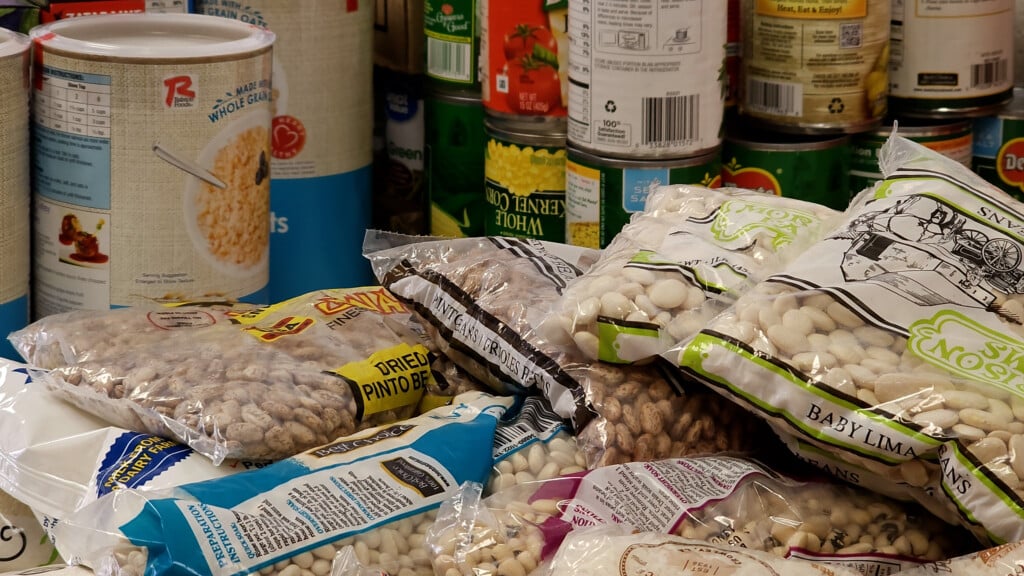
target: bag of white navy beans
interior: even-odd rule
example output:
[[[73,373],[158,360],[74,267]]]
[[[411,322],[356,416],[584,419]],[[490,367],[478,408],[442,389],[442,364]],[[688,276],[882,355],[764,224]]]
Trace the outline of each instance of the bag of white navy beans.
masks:
[[[629,223],[617,234],[594,265],[579,277],[570,281],[549,314],[540,319],[537,329],[553,340],[568,339],[589,359],[615,363],[630,363],[649,360],[692,335],[754,284],[776,271],[821,237],[841,214],[818,204],[736,188],[710,189],[701,186],[677,185],[657,187],[648,197],[644,211],[633,214]],[[551,336],[550,331],[565,331],[560,337]]]
[[[839,228],[804,253],[797,261],[752,289],[690,341],[665,355],[681,369],[768,420],[783,436],[796,435],[811,445],[890,480],[897,491],[910,491],[928,507],[943,506],[984,541],[996,543],[1024,540],[1024,335],[1024,206],[959,164],[896,135],[884,145],[880,158],[886,180],[855,197]]]
[[[868,491],[818,478],[802,481],[775,472],[754,460],[724,455],[715,455],[604,467],[548,480],[520,484],[482,499],[480,485],[467,485],[441,505],[436,522],[428,533],[427,542],[433,552],[435,573],[468,576],[499,576],[512,573],[543,574],[544,565],[561,546],[566,535],[578,529],[598,525],[621,525],[631,530],[659,532],[720,545],[760,551],[784,558],[853,568],[866,576],[883,574],[972,550],[961,543],[971,541],[957,530],[926,513],[913,503],[901,503]]]
[[[55,537],[63,555],[94,568],[100,576],[161,575],[179,574],[221,576],[260,572],[266,574],[300,574],[304,569],[325,576],[338,549],[348,545],[379,548],[375,556],[365,555],[360,561],[385,564],[396,573],[405,567],[420,575],[414,564],[430,567],[424,550],[411,551],[409,542],[417,532],[411,525],[413,519],[430,519],[439,503],[465,481],[483,482],[492,466],[492,447],[495,425],[513,400],[470,392],[457,398],[454,404],[402,422],[370,429],[247,473],[156,491],[119,490],[97,500],[58,524]],[[397,559],[404,549],[407,560]],[[401,534],[403,543],[394,541]]]

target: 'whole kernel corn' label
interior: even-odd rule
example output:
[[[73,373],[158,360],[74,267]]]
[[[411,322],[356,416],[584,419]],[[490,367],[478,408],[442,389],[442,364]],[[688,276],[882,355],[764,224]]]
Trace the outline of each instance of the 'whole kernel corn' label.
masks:
[[[521,145],[489,135],[485,155],[485,198],[487,206],[484,227],[487,236],[506,236],[539,239],[564,243],[566,222],[565,195],[566,150],[563,146],[553,147]]]

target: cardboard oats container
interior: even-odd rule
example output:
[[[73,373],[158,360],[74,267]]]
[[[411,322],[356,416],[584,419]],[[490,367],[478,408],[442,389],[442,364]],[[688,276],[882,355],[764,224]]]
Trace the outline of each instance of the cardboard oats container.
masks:
[[[202,15],[136,14],[66,19],[35,28],[31,35],[34,44],[32,169],[34,198],[33,317],[76,309],[96,309],[215,296],[257,302],[267,301],[270,223],[271,83],[273,33],[253,25]]]

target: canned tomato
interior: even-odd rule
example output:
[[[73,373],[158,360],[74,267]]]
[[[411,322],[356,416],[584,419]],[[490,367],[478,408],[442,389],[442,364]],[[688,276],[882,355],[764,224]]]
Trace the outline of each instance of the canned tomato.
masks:
[[[719,187],[721,166],[719,150],[699,156],[670,160],[630,161],[601,157],[578,150],[570,144],[567,154],[566,173],[566,243],[574,245],[595,248],[605,248],[629,221],[632,214],[643,210],[650,190],[658,186],[672,184],[698,184],[710,187]]]
[[[33,29],[35,55],[33,132],[34,252],[34,314],[38,317],[74,309],[102,309],[161,301],[185,300],[214,295],[256,302],[266,302],[270,224],[271,82],[273,33],[241,22],[204,15],[137,14],[66,19]]]
[[[320,0],[249,0],[243,4],[233,0],[197,0],[198,11],[272,29],[277,36],[274,51],[271,180],[270,300],[278,302],[325,287],[366,285],[374,280],[368,261],[361,254],[362,236],[371,219],[372,47],[371,43],[373,8],[369,2],[324,2]],[[322,233],[329,228],[336,231],[329,236]]]
[[[424,26],[426,57],[426,76],[440,87],[459,90],[477,91],[480,87],[480,79],[478,69],[478,60],[480,37],[480,30],[476,0],[424,0]]]
[[[0,180],[0,208],[4,215],[4,226],[0,227],[0,243],[4,248],[2,264],[0,268],[0,331],[6,334],[24,327],[29,319],[30,223],[29,86],[29,58],[30,44],[27,36],[0,29],[0,115],[3,119],[3,128],[0,132]],[[0,345],[0,355],[12,359],[20,359],[6,339]]]
[[[428,92],[425,106],[426,146],[426,177],[430,208],[429,218],[430,234],[455,237],[471,237],[483,235],[486,203],[484,199],[484,161],[485,139],[483,108],[479,97],[438,93]]]
[[[568,105],[567,80],[569,48],[568,29],[568,0],[478,0],[480,19],[480,65],[482,102],[488,113],[497,117],[528,119],[541,122],[549,118],[558,118],[563,124]]]
[[[839,210],[845,209],[849,201],[850,138],[846,136],[836,137],[820,137],[775,133],[758,133],[756,139],[750,134],[739,132],[726,136],[722,151],[722,186],[745,188],[817,203]]]
[[[975,120],[972,168],[975,172],[996,186],[1020,199],[1024,200],[1024,88],[1018,87],[1013,90],[1014,97],[1012,101],[999,110],[996,115]]]
[[[505,236],[531,238],[564,243],[566,226],[565,205],[566,150],[565,134],[531,134],[489,118],[485,123],[486,143],[484,160],[486,209],[484,231],[487,236]]]
[[[893,113],[901,116],[944,117],[982,116],[992,113],[1011,98],[1013,82],[1014,0],[989,0],[982,2],[945,2],[918,0],[894,0],[891,28],[892,54],[890,69],[890,106]]]
[[[969,121],[935,122],[899,120],[896,132],[900,136],[910,139],[942,154],[971,169],[973,124]],[[850,184],[851,197],[879,181],[884,179],[878,164],[878,152],[892,133],[891,124],[869,133],[854,135],[851,139]]]
[[[642,9],[629,0],[579,0],[572,3],[569,21],[575,38],[569,64],[569,140],[578,148],[602,155],[631,159],[689,156],[703,153],[720,146],[726,84],[724,68],[727,18],[725,1],[713,0],[646,4]]]
[[[740,100],[740,113],[769,123],[777,130],[813,133],[858,132],[871,129],[884,117],[886,110],[890,0],[838,0],[826,3],[815,0],[743,0],[741,76],[744,80]]]

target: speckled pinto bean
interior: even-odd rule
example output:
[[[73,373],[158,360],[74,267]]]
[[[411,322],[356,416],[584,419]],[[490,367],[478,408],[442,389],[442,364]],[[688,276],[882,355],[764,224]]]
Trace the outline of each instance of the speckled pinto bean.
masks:
[[[75,313],[62,318],[48,317],[30,331],[57,339],[77,357],[53,369],[45,379],[67,399],[113,423],[126,428],[177,438],[217,462],[229,458],[276,461],[365,428],[411,416],[425,390],[439,387],[430,368],[429,341],[413,321],[411,313],[381,287],[361,289],[318,291],[283,304],[242,314],[191,307]],[[366,364],[356,372],[345,371],[361,362]]]
[[[960,378],[922,359],[907,347],[907,338],[870,324],[827,293],[819,291],[798,291],[781,284],[763,283],[714,321],[710,329],[744,342],[755,351],[780,360],[814,382],[827,387],[865,408],[918,427],[921,432],[939,440],[955,438],[994,476],[1019,497],[1024,498],[1024,398],[995,385]],[[897,467],[903,481],[919,488],[930,484],[941,471],[934,463],[913,464],[907,462]],[[874,472],[884,468],[891,474],[893,468],[865,461]],[[830,415],[824,411],[807,414],[818,421]],[[1020,326],[1003,317],[1006,326]]]

